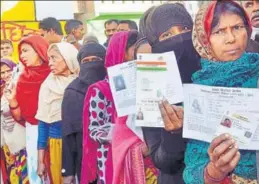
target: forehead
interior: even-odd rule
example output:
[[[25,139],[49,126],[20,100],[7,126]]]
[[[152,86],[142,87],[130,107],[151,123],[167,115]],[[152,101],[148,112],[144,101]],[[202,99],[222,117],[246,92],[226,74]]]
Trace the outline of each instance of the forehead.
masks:
[[[241,1],[242,4],[248,3],[248,2],[251,3],[251,2],[256,2],[256,0],[246,0],[245,1],[243,0],[243,1]],[[258,0],[257,1],[258,1]]]
[[[106,24],[106,28],[109,29],[115,28],[119,25],[117,23],[113,22],[110,24]]]
[[[120,22],[119,27],[129,27],[129,24],[125,23],[121,23]]]
[[[223,13],[225,14],[221,14],[220,17],[219,23],[218,26],[215,27],[223,28],[231,26],[234,26],[238,24],[243,23],[243,19],[238,15],[231,13]]]
[[[56,49],[58,48],[50,48],[52,49],[48,50],[47,54],[50,56],[61,56],[60,52]]]
[[[24,48],[29,49],[33,49],[31,45],[26,43],[23,43],[21,46],[22,50]]]
[[[1,71],[5,70],[3,71],[10,70],[10,67],[7,65],[3,63],[3,65],[1,62]]]
[[[9,43],[1,43],[1,47],[11,47],[11,44]]]
[[[47,30],[39,29],[40,34],[43,35],[47,34],[49,32]]]
[[[79,25],[74,28],[78,29],[83,29],[84,28],[83,25]]]

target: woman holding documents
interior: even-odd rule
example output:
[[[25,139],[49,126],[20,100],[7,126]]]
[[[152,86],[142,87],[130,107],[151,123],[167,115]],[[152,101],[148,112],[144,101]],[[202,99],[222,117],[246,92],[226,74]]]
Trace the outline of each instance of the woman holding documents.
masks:
[[[190,83],[192,74],[199,69],[199,62],[200,58],[193,46],[191,37],[193,24],[192,18],[182,4],[176,3],[172,4],[166,4],[156,7],[149,15],[146,22],[146,36],[152,48],[152,53],[162,53],[172,51],[174,51],[176,56],[182,80],[185,83]],[[171,126],[168,122],[168,119],[164,118],[165,129],[159,128],[152,128],[142,127],[145,139],[150,150],[150,154],[155,165],[160,169],[159,184],[166,184],[170,183],[175,184],[180,184],[184,183],[182,177],[184,166],[184,154],[186,143],[182,137],[182,133],[181,129],[174,131],[170,131],[176,128]],[[174,120],[180,123],[180,118],[182,118],[182,108],[177,106],[171,107],[166,100],[160,106],[162,116],[165,117],[165,112],[179,112]]]
[[[77,56],[78,52],[76,48],[72,45],[65,42],[60,43],[52,44],[49,48],[47,53],[49,58],[49,64],[51,72],[41,86],[39,96],[39,100],[37,113],[35,117],[39,120],[38,131],[39,131],[38,140],[38,174],[44,182],[50,180],[54,184],[58,184],[63,183],[62,178],[61,172],[62,154],[62,147],[61,130],[62,126],[61,115],[61,106],[64,94],[65,89],[73,80],[77,78],[79,71],[79,64],[77,60]],[[50,178],[45,178],[47,174]]]
[[[196,18],[193,34],[193,42],[196,49],[202,58],[201,61],[202,69],[195,73],[192,78],[194,83],[203,85],[227,87],[248,88],[257,88],[259,73],[259,54],[244,53],[251,34],[251,27],[249,19],[240,5],[233,1],[210,1],[202,6],[199,11]],[[239,184],[241,183],[252,184],[256,184],[258,180],[256,172],[258,165],[256,165],[256,151],[240,150],[237,144],[229,134],[222,134],[214,139],[210,144],[201,141],[191,140],[188,143],[185,155],[185,161],[186,167],[184,173],[184,179],[187,184],[199,183],[200,184],[216,184],[226,182]]]
[[[1,154],[1,176],[3,176],[3,183],[26,183],[28,180],[27,166],[26,159],[25,138],[26,140],[25,131],[25,127],[19,124],[14,120],[12,116],[7,98],[3,95],[1,95]],[[4,90],[7,90],[9,86],[13,81],[12,73],[16,65],[10,60],[1,58],[1,81],[4,85]]]
[[[50,70],[48,65],[48,61],[47,50],[49,45],[45,39],[40,36],[29,36],[23,38],[19,44],[18,49],[21,62],[24,68],[18,79],[17,86],[13,85],[5,94],[8,100],[11,112],[15,120],[21,124],[26,127],[26,140],[27,162],[29,181],[30,183],[37,184],[41,183],[41,179],[37,175],[37,148],[38,126],[38,121],[35,117],[38,107],[38,98],[40,87],[43,82],[49,74]]]
[[[89,87],[85,100],[83,116],[83,155],[81,175],[81,183],[88,183],[94,181],[97,177],[98,183],[110,184],[114,183],[112,178],[119,179],[117,175],[113,174],[113,167],[112,158],[116,158],[116,156],[112,155],[111,145],[113,133],[112,132],[116,117],[116,112],[111,91],[109,84],[108,77],[104,80],[96,83]],[[120,32],[113,35],[106,53],[105,66],[107,68],[133,59],[134,46],[137,40],[138,32]],[[115,174],[119,172],[115,170]]]

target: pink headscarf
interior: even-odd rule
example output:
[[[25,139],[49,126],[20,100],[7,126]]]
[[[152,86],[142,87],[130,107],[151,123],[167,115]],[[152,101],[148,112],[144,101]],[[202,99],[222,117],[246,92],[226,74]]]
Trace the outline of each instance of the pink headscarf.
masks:
[[[111,90],[109,84],[106,80],[104,80],[94,84],[89,87],[84,103],[83,118],[83,153],[81,173],[81,184],[84,184],[92,182],[96,179],[97,173],[97,153],[98,143],[94,141],[90,138],[88,129],[90,121],[89,120],[89,109],[90,105],[89,103],[91,95],[92,88],[98,88],[104,95],[108,101],[113,102]],[[123,63],[124,61],[125,52],[129,34],[129,32],[120,32],[113,35],[110,41],[106,54],[105,67],[107,68],[119,64]],[[113,179],[112,154],[111,148],[109,149],[108,156],[106,163],[106,180],[107,184],[111,184]],[[116,112],[115,108],[114,103],[112,103],[112,112],[113,116],[112,118],[112,122],[115,122]]]

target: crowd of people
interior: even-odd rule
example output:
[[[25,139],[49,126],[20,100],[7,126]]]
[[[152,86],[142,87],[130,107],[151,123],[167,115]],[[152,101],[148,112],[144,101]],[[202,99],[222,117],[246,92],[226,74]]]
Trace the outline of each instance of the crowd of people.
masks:
[[[66,37],[63,33],[61,25],[55,18],[49,17],[42,20],[39,24],[40,35],[25,35],[18,45],[19,61],[12,60],[13,45],[9,40],[1,40],[1,183],[8,184],[77,184],[202,184],[259,184],[259,151],[240,150],[237,143],[230,134],[223,134],[217,137],[210,143],[189,139],[184,139],[182,135],[184,104],[171,104],[165,99],[158,104],[164,124],[164,128],[142,127],[144,142],[127,125],[134,115],[118,117],[109,83],[107,68],[136,59],[138,53],[161,53],[174,51],[183,83],[191,83],[212,86],[244,88],[259,88],[259,4],[258,0],[238,1],[206,1],[199,9],[194,21],[182,3],[167,3],[149,8],[140,19],[139,26],[132,20],[119,20],[113,19],[106,21],[104,25],[107,42],[100,44],[97,37],[91,34],[85,36],[83,22],[76,20],[67,21],[65,27]]]

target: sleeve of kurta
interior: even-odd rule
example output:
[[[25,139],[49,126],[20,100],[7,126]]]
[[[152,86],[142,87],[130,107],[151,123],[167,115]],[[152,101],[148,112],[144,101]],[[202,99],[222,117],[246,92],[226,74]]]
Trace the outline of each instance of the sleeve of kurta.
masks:
[[[193,140],[189,140],[187,146],[185,154],[185,163],[186,167],[184,171],[183,177],[186,184],[193,184],[195,183],[204,184],[204,170],[206,166],[209,162],[209,157],[207,152],[209,147],[209,144],[204,142]]]
[[[49,134],[49,128],[50,124],[40,121],[39,120],[38,129],[38,150],[43,149],[45,149],[47,146]]]
[[[94,88],[91,94],[89,112],[90,122],[89,126],[89,130],[90,136],[93,140],[102,144],[108,142],[107,137],[111,128],[111,122],[110,124],[105,116],[107,101],[105,97],[101,92],[101,91],[96,88]]]
[[[145,140],[150,150],[150,154],[155,166],[163,172],[171,175],[177,173],[184,168],[184,154],[186,146],[186,140],[182,138],[182,137],[181,133],[177,133],[173,134],[169,132],[166,132],[164,129],[160,128],[143,128],[143,132],[144,134]]]

